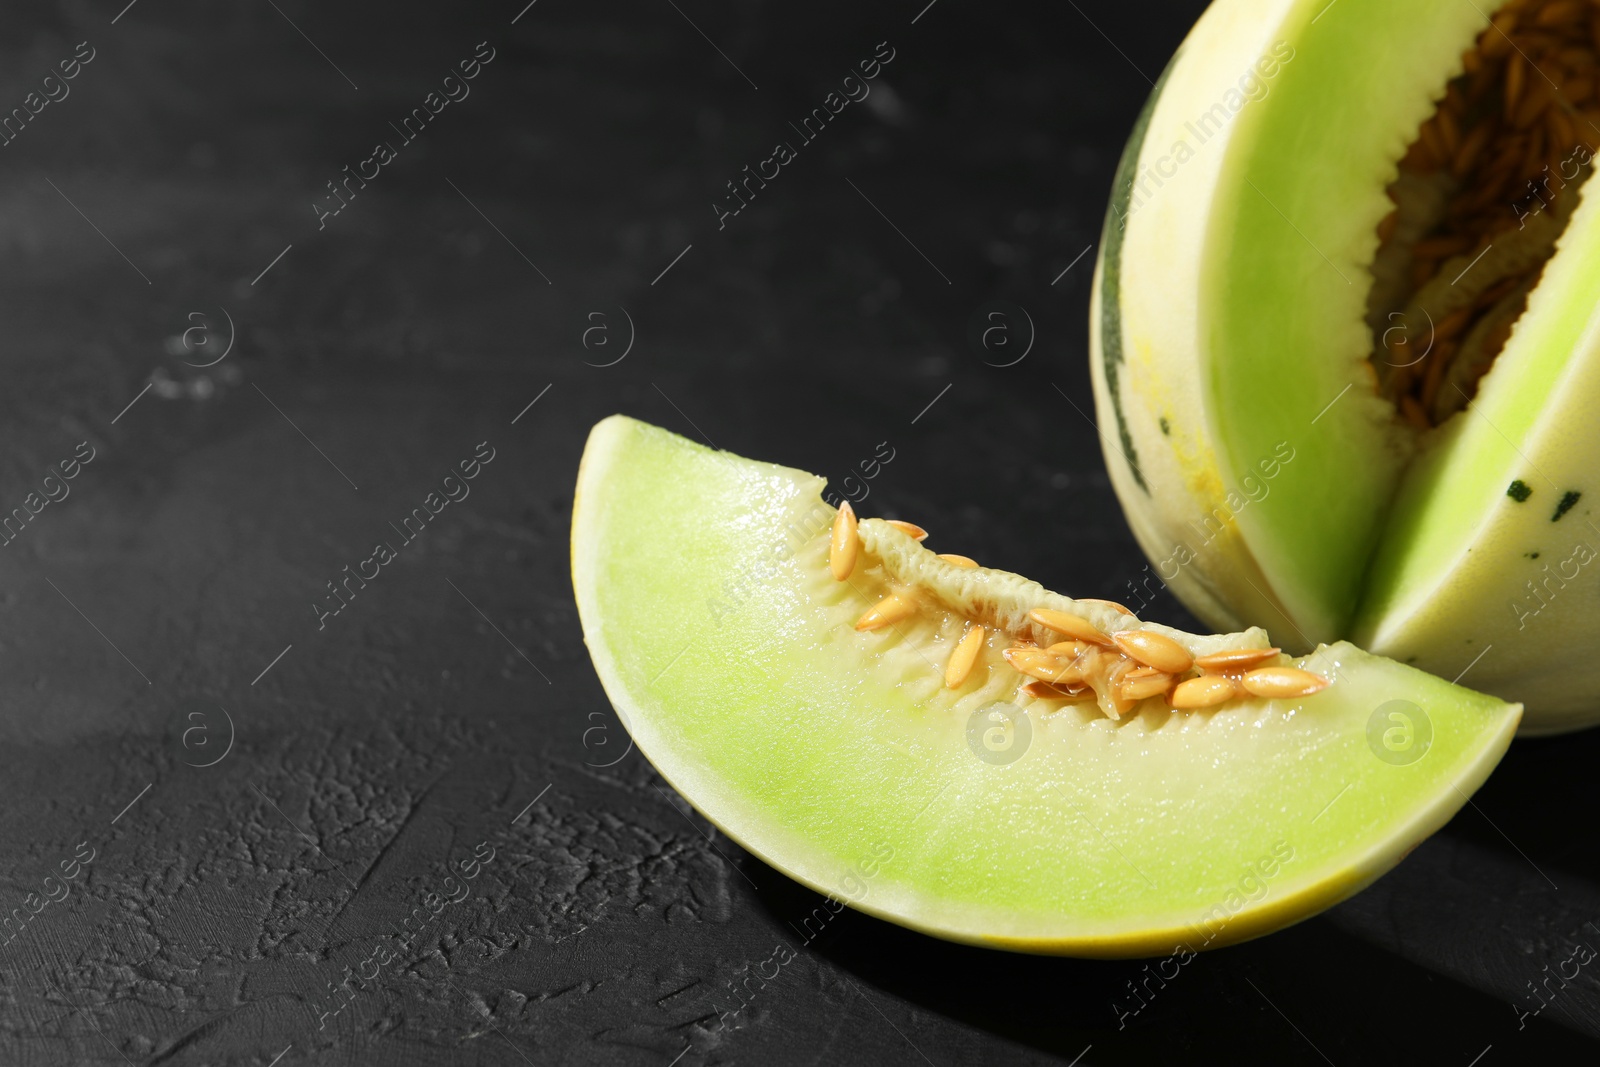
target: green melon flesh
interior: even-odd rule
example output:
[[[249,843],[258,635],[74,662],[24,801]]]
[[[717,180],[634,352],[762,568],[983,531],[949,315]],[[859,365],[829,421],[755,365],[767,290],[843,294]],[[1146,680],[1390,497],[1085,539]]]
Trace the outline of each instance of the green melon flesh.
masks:
[[[1453,678],[1470,666],[1474,685],[1528,703],[1530,732],[1564,730],[1600,719],[1599,609],[1591,560],[1600,552],[1593,473],[1600,454],[1600,305],[1600,187],[1588,184],[1528,306],[1469,409],[1422,438],[1398,425],[1392,404],[1376,395],[1362,366],[1373,345],[1364,317],[1379,222],[1394,206],[1385,194],[1404,152],[1500,3],[1399,3],[1391,0],[1218,0],[1209,7],[1155,88],[1119,171],[1097,269],[1091,342],[1107,464],[1136,534],[1164,579],[1209,626],[1269,625],[1291,649],[1346,636],[1377,652]],[[1533,492],[1523,504],[1506,493],[1515,480]],[[1253,100],[1237,89],[1253,70]]]
[[[959,691],[942,687],[943,664],[963,624],[958,616],[929,611],[893,630],[858,633],[852,625],[884,589],[881,563],[865,554],[850,582],[833,581],[826,562],[833,509],[821,501],[822,478],[714,451],[620,415],[594,427],[579,474],[572,533],[573,578],[584,634],[600,679],[643,754],[678,791],[723,831],[778,870],[867,912],[945,938],[1018,950],[1092,956],[1127,956],[1216,947],[1297,921],[1359,890],[1445,822],[1481,783],[1509,745],[1521,709],[1339,643],[1300,662],[1334,683],[1302,700],[1238,700],[1217,710],[1175,713],[1150,706],[1119,724],[1089,706],[1063,706],[1016,696],[1018,677],[1000,660],[998,636]],[[1375,710],[1398,699],[1425,709],[1432,745],[1414,763],[1379,759],[1368,735]],[[974,712],[980,733],[993,727],[982,708],[1014,700],[1032,735],[1021,756],[1008,764],[978,758],[968,737]],[[1099,606],[1066,601],[1004,571],[963,571],[970,588],[1049,599],[1108,627],[1135,625]],[[886,526],[863,524],[863,542],[935,577],[952,569]],[[1162,629],[1195,651],[1264,644],[1262,631],[1206,638]]]

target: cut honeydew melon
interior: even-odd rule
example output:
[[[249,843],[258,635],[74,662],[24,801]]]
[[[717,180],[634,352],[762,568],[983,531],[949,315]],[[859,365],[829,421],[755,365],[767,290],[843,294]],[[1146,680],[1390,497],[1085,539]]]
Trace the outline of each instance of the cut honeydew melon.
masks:
[[[1474,685],[1528,703],[1527,731],[1562,730],[1600,720],[1600,602],[1590,562],[1600,548],[1591,480],[1600,452],[1600,207],[1584,186],[1600,136],[1600,4],[1539,0],[1475,4],[1345,0],[1218,0],[1204,13],[1151,95],[1118,172],[1096,272],[1091,339],[1094,382],[1112,479],[1136,535],[1162,578],[1210,626],[1268,625],[1292,649],[1347,636],[1375,651],[1453,678],[1470,666]]]
[[[1127,956],[1216,947],[1267,932],[1310,915],[1365,886],[1446,821],[1485,778],[1510,743],[1521,709],[1339,643],[1292,663],[1272,653],[1263,630],[1203,637],[1144,622],[1106,602],[1067,600],[1017,575],[937,557],[902,529],[878,519],[839,525],[855,555],[834,578],[836,511],[821,500],[822,478],[712,450],[620,415],[593,428],[579,473],[572,532],[573,580],[586,642],[603,685],[641,751],[686,799],[745,848],[801,882],[874,915],[948,939],[1015,950],[1090,956]],[[1204,710],[1173,711],[1159,694],[1134,705],[1029,698],[1004,654],[1011,645],[1054,641],[1028,614],[1041,608],[1073,617],[1051,625],[1110,634],[1119,646],[1186,658],[1243,649],[1254,670],[1305,670],[1322,690],[1299,698],[1232,697]],[[955,689],[944,683],[948,660],[976,622],[986,627],[976,662]],[[888,595],[907,597],[916,610],[879,629],[857,629]]]

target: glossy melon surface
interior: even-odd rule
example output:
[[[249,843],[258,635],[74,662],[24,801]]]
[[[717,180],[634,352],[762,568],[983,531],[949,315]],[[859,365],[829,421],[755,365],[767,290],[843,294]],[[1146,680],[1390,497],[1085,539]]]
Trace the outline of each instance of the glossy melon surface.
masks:
[[[572,529],[573,580],[586,641],[601,681],[644,756],[699,811],[748,850],[795,879],[869,913],[944,938],[1023,951],[1121,957],[1219,946],[1287,925],[1346,897],[1385,871],[1462,806],[1507,748],[1521,709],[1337,643],[1295,662],[1332,682],[1322,692],[1296,699],[1239,699],[1206,711],[1174,712],[1155,700],[1118,722],[1091,705],[1067,705],[1018,695],[1019,677],[1001,656],[1007,636],[992,632],[971,675],[955,690],[944,686],[943,667],[962,632],[961,599],[1041,604],[1079,614],[1107,631],[1138,626],[1169,635],[1194,654],[1267,644],[1263,631],[1203,637],[1140,622],[1098,602],[1072,601],[1004,570],[956,568],[884,522],[862,522],[862,556],[849,580],[836,582],[828,567],[833,508],[822,501],[820,477],[715,451],[620,415],[594,427],[581,464]],[[853,624],[890,588],[891,574],[917,573],[951,605],[924,590],[930,608],[896,626],[863,634]]]

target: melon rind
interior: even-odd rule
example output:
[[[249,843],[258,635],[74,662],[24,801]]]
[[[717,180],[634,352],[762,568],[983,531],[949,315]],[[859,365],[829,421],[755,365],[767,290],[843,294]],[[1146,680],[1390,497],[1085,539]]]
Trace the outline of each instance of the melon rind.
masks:
[[[1205,622],[1222,629],[1262,624],[1292,650],[1341,637],[1450,678],[1470,667],[1473,685],[1528,705],[1525,733],[1555,732],[1600,721],[1600,659],[1584,653],[1600,644],[1600,536],[1591,471],[1600,452],[1600,312],[1600,208],[1585,194],[1521,320],[1470,409],[1420,440],[1401,427],[1362,366],[1373,344],[1364,316],[1379,222],[1394,206],[1384,194],[1406,149],[1498,4],[1401,4],[1381,0],[1219,0],[1207,9],[1164,73],[1131,140],[1113,191],[1092,297],[1091,363],[1104,450],[1114,486],[1153,571]],[[1231,111],[1229,95],[1252,70],[1261,92]],[[1226,121],[1200,144],[1197,117],[1218,112]],[[1514,479],[1533,490],[1523,505],[1506,495]],[[1579,502],[1557,520],[1554,514],[1570,492]],[[1180,141],[1194,153],[1174,167]]]
[[[1280,596],[1258,563],[1227,499],[1243,487],[1227,473],[1215,414],[1206,403],[1209,371],[1202,347],[1200,293],[1209,264],[1206,243],[1211,204],[1238,125],[1222,100],[1274,45],[1277,28],[1293,5],[1272,0],[1245,4],[1215,3],[1208,8],[1154,86],[1118,167],[1097,259],[1090,308],[1090,363],[1103,450],[1113,486],[1153,570],[1205,623],[1219,630],[1242,628],[1251,617],[1308,625]],[[1291,631],[1284,638],[1294,647],[1312,644]]]
[[[1032,740],[1018,760],[1001,765],[976,757],[967,733],[972,714],[1014,693],[1015,677],[994,652],[959,691],[943,689],[939,673],[960,619],[923,616],[893,632],[856,633],[851,623],[878,594],[870,560],[847,583],[833,582],[826,563],[830,509],[815,476],[710,450],[635,420],[612,416],[593,429],[580,471],[572,531],[573,579],[584,634],[600,679],[642,754],[713,824],[771,866],[860,910],[943,938],[1024,951],[1092,956],[1134,956],[1213,947],[1252,937],[1312,914],[1369,883],[1456,812],[1504,753],[1521,710],[1341,644],[1322,649],[1303,664],[1335,680],[1322,694],[1294,701],[1247,700],[1205,713],[1146,712],[1120,725],[1088,709],[1024,702]],[[1367,736],[1374,710],[1398,698],[1425,709],[1434,740],[1423,758],[1403,766],[1377,758]]]

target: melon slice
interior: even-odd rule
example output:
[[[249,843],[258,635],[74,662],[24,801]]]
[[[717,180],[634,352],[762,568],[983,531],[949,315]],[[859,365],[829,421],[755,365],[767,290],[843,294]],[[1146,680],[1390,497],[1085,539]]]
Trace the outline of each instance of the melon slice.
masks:
[[[833,577],[835,510],[822,500],[823,480],[804,472],[717,452],[638,421],[614,415],[592,430],[579,472],[572,531],[573,580],[586,642],[602,684],[641,752],[709,820],[765,862],[842,903],[941,938],[1014,950],[1088,956],[1129,956],[1200,950],[1262,934],[1324,909],[1378,877],[1462,806],[1507,749],[1522,710],[1343,644],[1330,645],[1292,663],[1274,655],[1262,630],[1203,637],[1144,622],[1105,602],[1067,600],[1018,575],[937,556],[911,533],[881,520],[861,520],[845,580]],[[1162,695],[1135,702],[1033,698],[1004,654],[1010,646],[1047,641],[1029,611],[1056,611],[1145,654],[1204,656],[1225,651],[1317,677],[1320,691],[1294,699],[1239,696],[1200,710],[1173,710]],[[985,628],[972,668],[950,688],[946,666],[975,623]],[[876,629],[861,619],[896,593],[916,609]]]
[[[1600,136],[1600,4],[1551,0],[1416,3],[1376,0],[1218,0],[1207,9],[1154,89],[1117,174],[1096,274],[1090,345],[1107,462],[1132,527],[1166,583],[1211,627],[1270,626],[1287,648],[1343,638],[1451,678],[1471,667],[1473,685],[1527,703],[1526,731],[1547,733],[1600,721],[1600,658],[1587,653],[1600,641],[1596,460],[1600,460],[1600,206],[1588,181]]]

